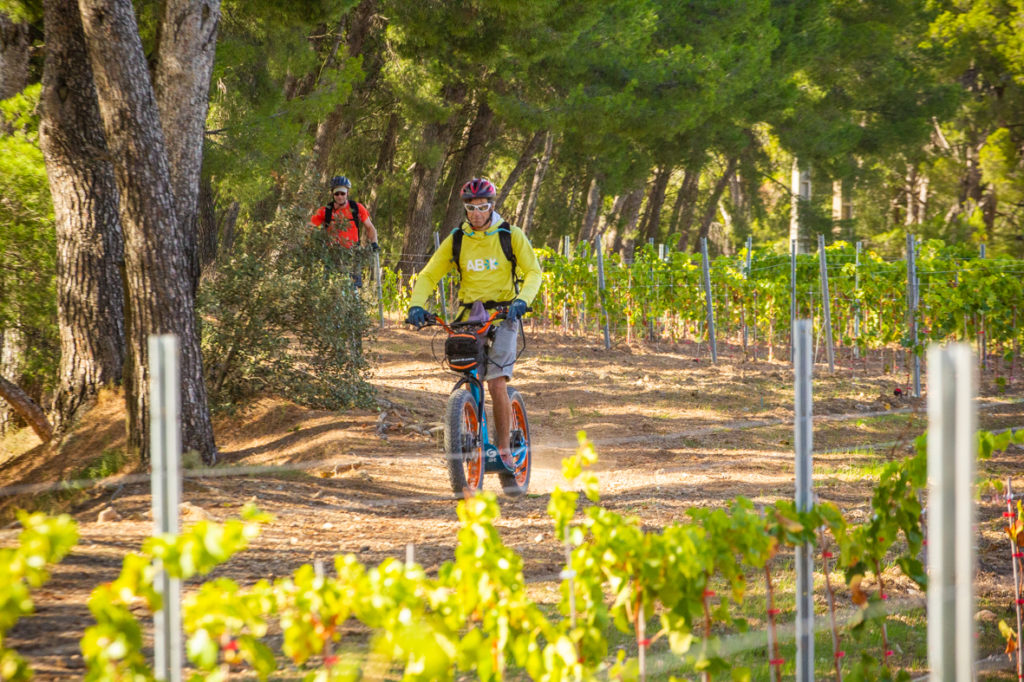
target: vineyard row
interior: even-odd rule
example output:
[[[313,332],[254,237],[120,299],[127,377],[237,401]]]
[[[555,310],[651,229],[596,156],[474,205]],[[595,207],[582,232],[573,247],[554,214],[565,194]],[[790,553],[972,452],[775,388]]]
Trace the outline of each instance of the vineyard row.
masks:
[[[828,294],[836,346],[862,351],[900,347],[920,352],[928,341],[948,342],[954,340],[984,343],[990,351],[1008,360],[1017,354],[1022,336],[1017,314],[1024,297],[1024,261],[981,258],[961,247],[930,239],[917,246],[914,283],[917,335],[911,332],[907,261],[886,261],[873,252],[860,252],[852,245],[841,241],[825,248]],[[599,289],[599,261],[589,244],[583,244],[567,255],[547,248],[536,249],[544,270],[544,284],[533,306],[536,320],[584,333],[607,323],[611,334],[620,341],[655,335],[674,341],[707,338],[707,312],[702,277],[702,255],[669,250],[662,255],[651,245],[638,249],[632,262],[625,262],[614,252],[603,257],[604,290]],[[746,331],[751,341],[773,346],[790,343],[791,319],[810,317],[822,326],[822,280],[819,254],[799,254],[792,256],[763,249],[710,259],[709,271],[714,320],[719,337],[739,338]],[[409,287],[396,270],[382,269],[382,301],[387,312],[402,314],[408,305]],[[452,282],[446,282],[446,292],[452,296]]]

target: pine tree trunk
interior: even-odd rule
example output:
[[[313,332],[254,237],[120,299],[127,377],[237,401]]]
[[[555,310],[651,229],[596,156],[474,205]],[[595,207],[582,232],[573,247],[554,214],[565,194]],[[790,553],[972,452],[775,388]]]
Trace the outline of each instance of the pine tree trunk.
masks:
[[[393,172],[394,158],[397,150],[398,136],[401,126],[402,120],[398,113],[393,111],[389,116],[382,144],[380,146],[370,185],[370,191],[368,203],[371,212],[375,204],[380,185],[385,176]]]
[[[587,194],[584,219],[578,234],[578,241],[583,242],[589,242],[596,236],[596,232],[601,204],[603,200],[603,194],[601,188],[601,179],[596,175],[592,177]]]
[[[58,323],[61,347],[59,383],[54,400],[52,419],[58,433],[64,431],[83,402],[94,396],[102,386],[121,382],[125,351],[124,302],[120,269],[124,257],[122,232],[118,214],[118,193],[108,153],[76,0],[45,0],[44,18],[47,46],[41,101],[40,145],[45,158],[55,214]]]
[[[15,21],[6,12],[0,11],[0,99],[6,99],[20,93],[28,83],[29,73],[29,52],[31,45],[28,24]]]
[[[219,238],[219,224],[216,193],[209,177],[201,177],[198,201],[197,230],[197,242],[196,247],[200,276],[217,257]]]
[[[14,21],[0,9],[0,101],[21,93],[28,83],[29,75],[29,61],[31,44],[28,24]],[[10,133],[12,129],[4,117],[0,116],[0,135]]]
[[[321,185],[325,185],[332,174],[329,167],[332,153],[339,143],[349,138],[354,128],[354,121],[360,112],[354,110],[352,99],[357,93],[353,92],[349,99],[336,105],[318,125],[314,141],[309,178],[316,181]],[[342,38],[345,40],[347,56],[354,57],[362,54],[366,40],[372,29],[376,14],[377,0],[362,0],[356,8],[344,18],[338,27],[336,40],[322,71],[336,68],[338,64],[337,54]],[[370,84],[365,81],[361,84],[360,90],[367,88]],[[347,31],[343,30],[347,23]]]
[[[700,167],[686,167],[683,180],[676,198],[676,203],[673,213],[674,218],[670,233],[674,234],[678,232],[679,236],[676,247],[678,251],[687,251],[690,233],[696,208],[699,187]]]
[[[611,240],[606,245],[610,251],[615,251],[614,245],[616,242],[621,243],[621,238],[618,237],[620,229],[619,219],[627,194],[619,194],[614,197],[610,213],[606,215],[600,216],[597,230],[598,234],[605,235],[606,238]]]
[[[654,181],[649,194],[646,210],[642,224],[640,237],[643,242],[653,239],[657,240],[660,236],[660,228],[661,212],[664,204],[667,186],[672,170],[672,166],[661,166],[656,173]]]
[[[466,96],[464,85],[449,85],[444,88],[443,96],[453,112],[444,121],[428,123],[424,128],[419,147],[410,190],[409,206],[406,223],[408,227],[400,258],[401,271],[408,276],[419,270],[433,247],[432,236],[433,212],[437,186],[458,117],[454,109]]]
[[[467,135],[466,143],[453,175],[454,179],[448,202],[445,218],[441,226],[441,235],[447,234],[458,227],[462,222],[465,212],[460,194],[461,186],[473,177],[487,176],[482,170],[487,152],[487,145],[493,128],[494,114],[487,102],[485,95],[481,95],[476,115]]]
[[[188,262],[190,284],[194,298],[200,272],[197,248],[199,183],[202,164],[205,127],[209,100],[209,88],[215,53],[217,31],[220,15],[220,0],[165,0],[163,4],[156,66],[153,84],[165,141],[177,218],[182,227],[181,232]]]
[[[171,183],[171,173],[156,99],[147,68],[132,4],[129,0],[80,0],[84,31],[98,95],[99,107],[114,168],[120,199],[120,215],[125,238],[126,323],[130,364],[130,384],[126,376],[126,390],[129,412],[128,447],[149,459],[149,366],[147,354],[148,337],[153,334],[176,334],[180,345],[182,444],[185,450],[197,450],[208,464],[217,459],[197,338],[188,249],[191,243],[184,223],[179,220]],[[179,149],[179,178],[189,170],[194,153]],[[193,106],[205,108],[205,103],[189,100]],[[182,126],[193,120],[183,113]]]
[[[832,229],[833,236],[840,239],[842,235],[844,196],[844,184],[842,179],[835,179],[832,183],[832,220],[833,224]]]
[[[7,329],[0,329],[0,376],[12,377],[15,381],[19,381],[22,374],[25,346],[24,334],[12,327]],[[0,400],[0,436],[4,435],[11,429],[19,425],[14,418],[18,413],[6,402]]]
[[[629,244],[635,244],[635,237],[634,232],[639,221],[644,193],[644,188],[640,187],[628,193],[623,204],[619,220],[619,224],[613,250],[622,254]],[[627,240],[627,235],[631,235]]]
[[[524,232],[528,231],[532,225],[538,196],[553,155],[554,135],[550,130],[545,135],[544,149],[536,167],[528,198],[526,203],[521,221],[521,227]]]
[[[802,169],[798,158],[794,157],[791,170],[791,200],[790,223],[790,242],[795,241],[798,253],[808,253],[814,248],[812,237],[802,216],[802,212],[810,205],[811,197],[811,171],[809,167]]]
[[[495,202],[495,210],[500,212],[503,204],[518,180],[529,166],[537,152],[545,136],[545,131],[539,131],[530,138],[519,157],[516,165],[508,176],[500,189]]]
[[[28,24],[15,21],[0,9],[0,100],[6,99],[19,93],[28,85],[29,75],[29,62],[31,43]]]
[[[35,432],[45,444],[52,438],[53,432],[43,410],[23,391],[15,384],[0,376],[0,399],[4,400]]]
[[[722,175],[716,183],[706,205],[705,210],[701,223],[698,238],[695,242],[694,247],[694,252],[700,251],[700,239],[708,237],[711,225],[718,210],[719,201],[732,176],[735,171],[738,161],[738,157],[733,157],[729,161],[725,170]]]

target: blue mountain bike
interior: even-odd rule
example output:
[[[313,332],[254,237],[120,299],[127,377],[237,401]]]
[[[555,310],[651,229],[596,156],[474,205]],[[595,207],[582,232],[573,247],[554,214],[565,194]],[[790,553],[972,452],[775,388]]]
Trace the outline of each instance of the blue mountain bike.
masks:
[[[524,495],[529,488],[532,458],[529,424],[524,400],[516,388],[507,387],[512,409],[510,436],[510,455],[507,462],[500,456],[498,447],[491,441],[485,409],[485,390],[479,374],[489,360],[487,354],[496,327],[493,323],[506,318],[507,306],[499,306],[485,322],[464,322],[448,324],[441,318],[428,312],[427,323],[421,327],[438,326],[446,331],[444,364],[452,371],[460,375],[449,396],[444,424],[444,442],[447,467],[452,488],[455,493],[473,492],[482,489],[485,474],[497,473],[504,492],[510,495]]]

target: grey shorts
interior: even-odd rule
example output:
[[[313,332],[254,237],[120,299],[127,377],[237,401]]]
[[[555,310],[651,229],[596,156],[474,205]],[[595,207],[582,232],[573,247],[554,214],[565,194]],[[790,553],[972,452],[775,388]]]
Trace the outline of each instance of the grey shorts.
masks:
[[[480,376],[481,380],[493,379],[502,376],[512,379],[514,364],[516,360],[520,322],[518,320],[513,322],[504,321],[497,329],[487,352],[488,359]]]

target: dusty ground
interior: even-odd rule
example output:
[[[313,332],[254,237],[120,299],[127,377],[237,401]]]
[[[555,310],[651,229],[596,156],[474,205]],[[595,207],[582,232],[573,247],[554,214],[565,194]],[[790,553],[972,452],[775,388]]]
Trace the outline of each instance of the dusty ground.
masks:
[[[721,506],[739,494],[764,504],[793,494],[792,375],[784,362],[740,361],[738,349],[723,347],[717,366],[688,346],[618,346],[606,352],[598,339],[566,338],[556,332],[532,332],[514,383],[526,398],[535,446],[531,494],[521,499],[503,498],[500,528],[504,541],[524,557],[526,577],[538,601],[555,602],[563,548],[553,540],[546,510],[548,493],[560,482],[560,459],[574,450],[577,431],[583,429],[597,445],[603,504],[639,516],[651,529],[682,519],[691,506]],[[392,328],[380,335],[374,383],[379,387],[380,410],[337,413],[308,410],[276,399],[263,399],[241,414],[217,419],[217,437],[223,454],[216,471],[191,472],[184,483],[185,521],[201,517],[229,518],[251,500],[276,517],[253,547],[216,571],[244,582],[286,575],[305,562],[351,551],[369,565],[390,556],[404,558],[411,542],[417,561],[432,571],[452,556],[457,520],[436,433],[452,378],[433,361],[429,334]],[[20,495],[0,497],[0,514],[8,515],[15,504],[66,507],[80,523],[80,545],[54,570],[51,582],[34,594],[38,612],[13,628],[6,643],[28,657],[39,679],[78,678],[84,673],[77,641],[91,621],[85,603],[91,587],[115,577],[124,554],[138,548],[151,529],[148,483],[127,478],[71,495],[20,488]],[[895,387],[906,388],[906,376],[872,373],[842,364],[834,376],[818,364],[815,379],[815,479],[819,497],[835,502],[854,518],[864,514],[879,464],[905,454],[910,440],[924,429],[923,402],[894,396]],[[0,459],[0,487],[54,481],[74,476],[103,452],[123,446],[119,397],[109,393],[57,454],[33,446],[32,436],[22,433],[6,441]],[[1011,594],[1007,548],[998,531],[1000,502],[982,499],[979,588],[983,602],[1005,603]],[[985,428],[1024,427],[1024,388],[1018,383],[999,393],[990,375],[985,383],[981,423]],[[1013,477],[1016,489],[1024,489],[1018,449],[987,463],[988,475]],[[14,545],[18,530],[12,525],[0,532],[0,546]],[[918,605],[922,596],[904,586],[903,596]],[[116,509],[116,520],[98,521],[100,511]],[[485,487],[498,491],[496,476]]]

